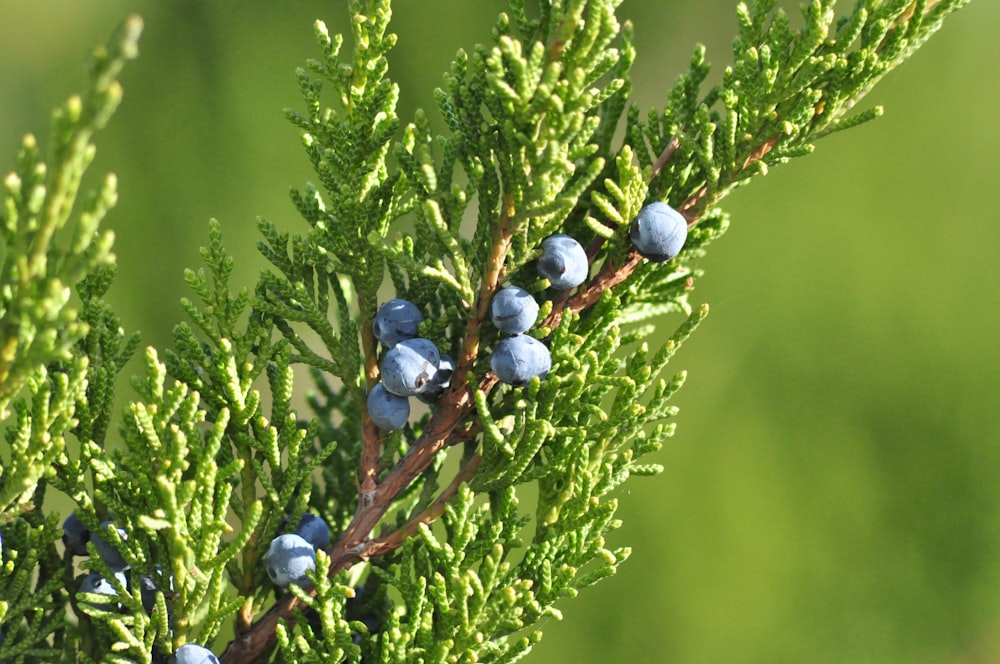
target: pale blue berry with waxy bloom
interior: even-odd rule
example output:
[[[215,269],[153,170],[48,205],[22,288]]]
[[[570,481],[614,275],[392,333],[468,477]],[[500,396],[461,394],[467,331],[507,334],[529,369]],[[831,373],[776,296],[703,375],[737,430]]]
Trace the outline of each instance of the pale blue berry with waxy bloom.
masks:
[[[285,534],[277,537],[272,541],[265,556],[265,568],[269,577],[275,585],[281,588],[285,588],[292,584],[308,588],[312,585],[306,576],[307,572],[315,569],[316,559],[315,547],[306,540],[297,534]]]
[[[369,416],[380,429],[387,431],[394,431],[404,427],[409,417],[410,411],[409,398],[396,395],[388,391],[382,383],[378,383],[372,389],[367,398],[367,408]]]
[[[666,262],[677,256],[683,247],[687,237],[687,220],[681,213],[665,203],[659,201],[647,205],[642,208],[630,228],[630,238],[637,251],[645,258],[654,262]]]
[[[386,390],[398,396],[405,397],[413,396],[429,388],[437,372],[440,361],[440,354],[434,343],[427,339],[415,338],[401,341],[388,351],[383,358],[381,369],[381,379]]]
[[[537,268],[538,274],[549,281],[552,287],[561,290],[573,288],[581,284],[586,280],[589,270],[588,258],[584,249],[580,243],[569,235],[557,234],[547,237],[541,244],[543,252],[538,261]]]
[[[529,292],[517,286],[509,286],[500,290],[495,294],[491,303],[491,318],[496,328],[505,334],[519,334],[527,331],[535,324],[539,311],[539,305]]]
[[[500,380],[511,385],[520,386],[528,384],[533,377],[545,378],[551,368],[551,356],[549,350],[543,343],[527,335],[521,334],[501,339],[493,350],[490,363],[492,370]]]
[[[220,660],[208,649],[200,645],[194,644],[184,644],[175,653],[174,660],[176,664],[220,664]]]

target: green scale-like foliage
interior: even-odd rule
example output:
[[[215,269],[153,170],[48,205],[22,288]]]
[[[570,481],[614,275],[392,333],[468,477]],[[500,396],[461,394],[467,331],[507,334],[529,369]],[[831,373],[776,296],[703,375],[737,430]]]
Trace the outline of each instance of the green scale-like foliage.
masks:
[[[495,23],[489,43],[458,51],[434,97],[445,131],[436,135],[429,111],[401,121],[396,111],[400,91],[389,75],[393,44],[390,0],[352,0],[350,40],[315,24],[321,57],[297,72],[304,110],[289,110],[317,179],[290,193],[304,230],[259,220],[264,268],[255,287],[230,290],[233,261],[224,248],[221,225],[212,220],[202,268],[185,273],[195,298],[181,302],[189,320],[175,327],[173,348],[148,351],[130,404],[119,420],[111,411],[121,370],[138,345],[103,299],[115,274],[110,235],[98,225],[115,201],[115,176],[80,197],[80,179],[95,154],[90,140],[122,97],[115,76],[134,54],[141,23],[132,17],[92,62],[90,90],[55,113],[49,158],[43,162],[33,136],[26,137],[4,189],[0,223],[0,413],[5,444],[0,457],[0,661],[155,662],[189,641],[221,648],[235,625],[223,662],[517,662],[540,639],[539,620],[562,615],[556,603],[615,573],[630,551],[614,542],[617,489],[633,476],[656,476],[663,468],[650,458],[674,432],[672,397],[686,379],[669,361],[709,311],[689,301],[706,249],[730,224],[718,203],[728,191],[789,158],[813,152],[814,140],[879,116],[881,109],[853,110],[875,83],[922,44],[964,0],[862,0],[838,18],[833,0],[807,3],[798,31],[774,0],[740,4],[733,62],[708,91],[706,51],[699,45],[659,110],[630,106],[633,27],[615,18],[620,0],[514,0]],[[418,409],[402,431],[381,433],[366,413],[366,395],[379,379],[380,348],[371,327],[385,285],[423,311],[420,333],[457,361],[451,385],[437,403]],[[490,371],[490,353],[501,337],[488,320],[491,297],[506,283],[524,287],[542,303],[539,323],[530,332],[550,348],[553,369],[522,388],[502,385]],[[282,591],[271,584],[262,562],[272,538],[293,528],[307,510],[324,517],[335,542],[318,556],[311,586]],[[629,242],[629,226],[645,203],[666,200],[686,216],[690,229],[682,254],[664,265],[644,261]],[[534,270],[542,239],[565,232],[584,243],[592,260],[589,281],[573,292],[555,292]],[[69,497],[81,522],[116,547],[129,566],[123,583],[100,557],[92,539],[81,561],[59,543],[62,518],[45,501],[54,491]],[[112,601],[76,590],[89,571],[107,577],[119,596]],[[663,324],[676,328],[663,345],[650,349],[647,337]],[[141,576],[155,587],[152,612],[143,607]]]

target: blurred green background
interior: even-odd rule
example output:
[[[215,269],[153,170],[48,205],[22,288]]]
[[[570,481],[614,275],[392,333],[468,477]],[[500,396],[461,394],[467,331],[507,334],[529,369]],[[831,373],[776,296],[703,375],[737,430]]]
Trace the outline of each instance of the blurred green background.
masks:
[[[980,0],[958,14],[908,63],[891,75],[864,104],[885,103],[887,118],[821,142],[815,155],[780,168],[725,201],[735,218],[731,233],[711,250],[694,300],[711,302],[713,314],[674,361],[691,375],[678,397],[680,433],[655,460],[667,466],[665,476],[631,482],[621,497],[623,527],[612,543],[633,545],[634,555],[618,576],[561,607],[567,619],[546,625],[546,637],[528,661],[557,663],[886,662],[1000,662],[1000,271],[994,252],[1000,244],[1000,190],[998,174],[1000,88],[993,79],[1000,60],[1000,2]],[[117,235],[120,275],[111,295],[129,329],[142,329],[145,343],[164,347],[181,315],[182,268],[196,265],[209,217],[219,218],[238,264],[234,283],[250,285],[261,265],[255,254],[255,215],[302,229],[286,193],[311,177],[294,128],[282,118],[282,107],[300,107],[293,69],[315,54],[311,21],[323,17],[334,31],[345,30],[345,2],[75,2],[0,3],[0,170],[9,170],[22,133],[46,135],[49,109],[82,86],[84,58],[129,11],[142,14],[146,22],[141,58],[124,72],[125,102],[99,141],[95,172],[118,172],[121,202],[108,222]],[[625,2],[621,14],[637,26],[636,102],[645,108],[660,103],[696,41],[706,42],[717,73],[730,59],[736,0]],[[455,50],[485,40],[502,1],[404,0],[397,3],[395,31],[401,36],[390,71],[402,88],[401,117],[433,107],[431,93]]]

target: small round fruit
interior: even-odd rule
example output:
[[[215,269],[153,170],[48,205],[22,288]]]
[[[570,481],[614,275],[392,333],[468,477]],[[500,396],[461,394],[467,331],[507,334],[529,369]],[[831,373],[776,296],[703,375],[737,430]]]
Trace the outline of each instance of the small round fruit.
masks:
[[[310,543],[300,536],[295,534],[285,534],[277,537],[272,541],[265,556],[265,565],[267,573],[274,584],[281,588],[285,588],[292,584],[308,588],[312,585],[306,575],[308,571],[315,569],[315,549]]]
[[[449,386],[455,369],[455,365],[453,360],[449,355],[443,354],[439,362],[438,369],[433,378],[430,385],[424,390],[417,394],[417,398],[424,403],[431,404],[437,402]]]
[[[417,337],[418,328],[424,317],[413,303],[403,299],[394,299],[380,305],[373,322],[373,330],[376,337],[386,348],[392,348],[400,341]]]
[[[201,645],[193,644],[186,644],[179,647],[175,654],[175,660],[176,664],[220,664],[220,660],[209,650]]]
[[[410,411],[410,406],[408,398],[395,395],[388,391],[382,383],[378,383],[372,389],[368,396],[367,405],[369,415],[374,423],[381,429],[387,431],[394,431],[404,427],[409,417]]]
[[[683,247],[687,237],[687,222],[682,214],[665,203],[659,201],[647,205],[642,208],[630,227],[630,238],[639,253],[648,260],[655,262],[666,262],[677,256]]]
[[[113,521],[104,521],[100,525],[100,533],[96,532],[91,534],[91,538],[101,558],[108,566],[113,571],[121,571],[129,568],[128,564],[117,549],[108,541],[103,537],[101,533],[107,533],[109,528],[115,527]],[[117,528],[117,532],[122,540],[128,540],[127,532],[122,528]]]
[[[149,577],[141,574],[139,578],[140,584],[140,593],[141,603],[147,615],[151,615],[155,607],[157,590],[153,580]]]
[[[549,350],[543,343],[532,337],[521,334],[502,339],[496,346],[492,353],[490,362],[492,370],[501,381],[516,386],[522,386],[528,384],[533,377],[545,378],[551,368],[551,356]]]
[[[420,338],[402,340],[388,351],[383,358],[381,370],[382,382],[387,390],[397,396],[406,397],[413,396],[427,389],[435,376],[440,362],[440,353],[432,341]]]
[[[160,566],[156,566],[153,572],[153,576],[139,575],[139,579],[140,597],[143,607],[147,614],[151,614],[155,607],[157,591],[161,588],[165,588],[164,594],[170,597],[170,592],[174,590],[175,586],[173,576],[165,573]]]
[[[84,556],[88,555],[86,544],[91,538],[91,534],[89,530],[80,520],[74,512],[64,521],[63,528],[64,532],[62,538],[64,545],[73,555]]]
[[[581,284],[586,280],[590,268],[585,250],[577,240],[565,234],[557,234],[547,237],[541,244],[543,252],[538,261],[537,268],[538,274],[549,281],[553,288],[563,290],[573,288]]]
[[[509,334],[519,334],[527,331],[535,324],[539,311],[539,305],[528,291],[516,286],[509,286],[502,289],[495,294],[491,304],[491,315],[493,323],[501,332]]]
[[[295,533],[311,544],[317,549],[326,549],[330,546],[331,540],[331,536],[329,528],[325,521],[317,515],[308,512],[303,514],[295,531]]]
[[[112,597],[117,597],[118,592],[109,580],[97,572],[90,572],[83,580],[79,586],[78,593],[88,593]],[[103,610],[110,610],[118,606],[118,601],[86,601],[81,603],[96,609]],[[115,572],[115,576],[123,586],[126,585],[126,578],[123,572]]]

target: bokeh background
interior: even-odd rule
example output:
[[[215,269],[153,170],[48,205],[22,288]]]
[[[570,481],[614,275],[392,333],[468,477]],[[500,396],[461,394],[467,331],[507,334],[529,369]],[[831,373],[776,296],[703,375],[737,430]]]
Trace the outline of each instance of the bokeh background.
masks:
[[[613,542],[635,547],[621,574],[562,606],[566,620],[545,625],[546,636],[528,661],[557,663],[888,662],[1000,662],[1000,283],[999,88],[994,79],[1000,59],[1000,2],[979,0],[955,16],[911,61],[895,72],[864,103],[886,105],[886,118],[821,142],[815,155],[779,168],[725,201],[735,218],[731,233],[710,251],[694,299],[711,303],[713,314],[674,361],[691,375],[678,397],[680,432],[656,460],[668,467],[663,477],[632,481],[621,497],[623,526]],[[9,170],[22,133],[47,134],[49,109],[82,87],[84,58],[128,12],[146,19],[141,58],[124,72],[125,102],[101,136],[95,172],[118,172],[121,202],[108,221],[117,234],[120,275],[111,295],[129,329],[141,329],[145,343],[164,347],[181,315],[182,269],[196,264],[209,217],[219,218],[238,264],[233,283],[251,285],[261,263],[254,252],[256,215],[301,229],[286,192],[311,177],[294,128],[282,118],[282,108],[300,106],[293,70],[315,54],[311,23],[319,16],[335,31],[345,30],[345,2],[78,1],[0,3],[0,170]],[[706,44],[717,73],[730,59],[736,0],[623,2],[621,14],[637,24],[636,102],[644,107],[660,104],[696,40]],[[397,2],[395,30],[401,37],[390,70],[402,89],[401,118],[433,105],[431,94],[456,49],[486,40],[502,1],[408,0]]]

